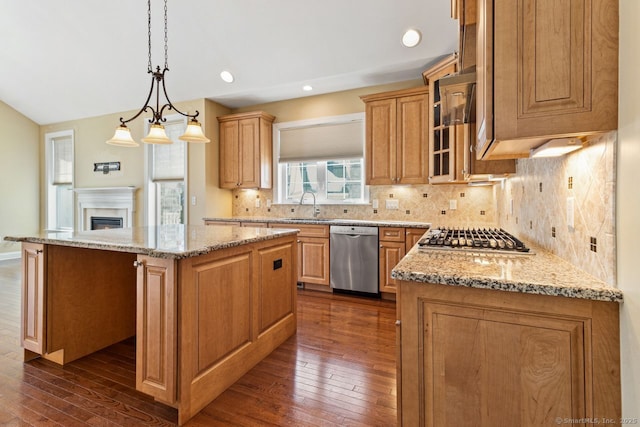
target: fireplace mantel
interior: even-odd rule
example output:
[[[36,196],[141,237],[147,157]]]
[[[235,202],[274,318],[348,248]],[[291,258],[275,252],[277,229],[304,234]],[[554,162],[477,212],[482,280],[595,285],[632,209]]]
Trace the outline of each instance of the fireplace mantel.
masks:
[[[87,230],[91,228],[91,216],[119,216],[123,218],[123,227],[128,228],[134,226],[135,198],[136,187],[130,186],[121,187],[75,188],[77,209],[76,222],[76,230]]]

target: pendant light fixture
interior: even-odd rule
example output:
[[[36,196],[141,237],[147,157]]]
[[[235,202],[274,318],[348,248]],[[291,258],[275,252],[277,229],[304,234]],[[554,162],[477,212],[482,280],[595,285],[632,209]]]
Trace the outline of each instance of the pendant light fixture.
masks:
[[[201,125],[196,119],[199,113],[196,109],[195,114],[183,113],[174,106],[169,99],[165,85],[164,75],[169,70],[168,66],[167,29],[167,0],[164,1],[164,45],[165,59],[164,68],[161,72],[159,65],[153,72],[151,57],[151,0],[148,0],[148,73],[152,75],[151,88],[144,105],[134,116],[127,120],[120,118],[120,123],[114,135],[106,144],[129,147],[134,147],[140,145],[132,139],[130,129],[125,124],[137,118],[144,112],[150,111],[153,115],[149,120],[150,125],[149,134],[141,141],[152,144],[171,144],[172,140],[167,137],[163,123],[167,120],[162,116],[165,110],[172,110],[189,119],[185,134],[178,138],[183,141],[207,143],[211,141],[204,135]],[[167,103],[160,107],[160,92],[161,88]],[[155,108],[149,104],[155,89]]]

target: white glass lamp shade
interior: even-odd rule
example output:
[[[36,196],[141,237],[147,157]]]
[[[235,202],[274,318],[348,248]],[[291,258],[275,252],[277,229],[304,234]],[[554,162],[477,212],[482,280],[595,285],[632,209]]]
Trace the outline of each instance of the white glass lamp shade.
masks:
[[[121,125],[116,130],[114,136],[110,139],[105,142],[108,144],[117,146],[130,147],[136,147],[140,145],[132,139],[131,133],[128,127]]]
[[[141,138],[144,143],[155,144],[171,144],[174,142],[167,137],[164,126],[160,124],[152,124],[148,134],[145,138]]]
[[[205,136],[202,130],[201,124],[196,120],[190,120],[186,129],[185,133],[178,139],[189,142],[202,143],[207,143],[211,140]]]

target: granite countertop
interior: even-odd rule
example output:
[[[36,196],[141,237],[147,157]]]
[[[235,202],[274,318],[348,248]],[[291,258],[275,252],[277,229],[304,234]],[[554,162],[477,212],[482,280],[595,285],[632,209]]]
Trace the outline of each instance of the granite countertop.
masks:
[[[554,255],[526,242],[527,246],[533,250],[534,254],[509,255],[477,252],[457,252],[449,250],[424,250],[414,246],[393,270],[391,276],[396,279],[416,282],[480,288],[536,294],[618,302],[623,302],[623,292],[603,282]]]
[[[142,254],[160,258],[180,259],[197,256],[214,251],[256,242],[273,239],[284,236],[297,234],[297,229],[276,229],[229,226],[222,225],[208,226],[163,225],[155,227],[141,227],[73,232],[44,232],[37,234],[25,236],[8,236],[4,239],[10,241],[39,243]]]
[[[297,217],[293,218],[275,217],[260,217],[252,216],[250,217],[240,217],[222,218],[216,217],[208,218],[204,218],[204,221],[237,221],[246,223],[255,222],[263,223],[296,224],[325,225],[342,225],[386,227],[424,228],[430,228],[432,223],[409,221],[377,220],[340,219],[320,218],[303,218]]]

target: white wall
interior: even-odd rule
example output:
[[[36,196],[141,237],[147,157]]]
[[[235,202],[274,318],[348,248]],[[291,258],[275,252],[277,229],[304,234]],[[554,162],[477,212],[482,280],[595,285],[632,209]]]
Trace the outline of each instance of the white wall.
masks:
[[[10,257],[14,257],[20,252],[20,243],[3,241],[5,235],[14,236],[35,233],[39,228],[39,182],[40,178],[39,157],[39,126],[35,123],[8,105],[0,101],[0,252],[0,260]]]
[[[617,199],[617,245],[618,257],[617,270],[619,288],[624,292],[624,302],[621,307],[621,320],[622,403],[623,417],[640,420],[640,250],[638,243],[640,236],[640,80],[637,75],[640,70],[640,58],[638,44],[640,40],[640,0],[620,0],[620,68],[619,113]]]

